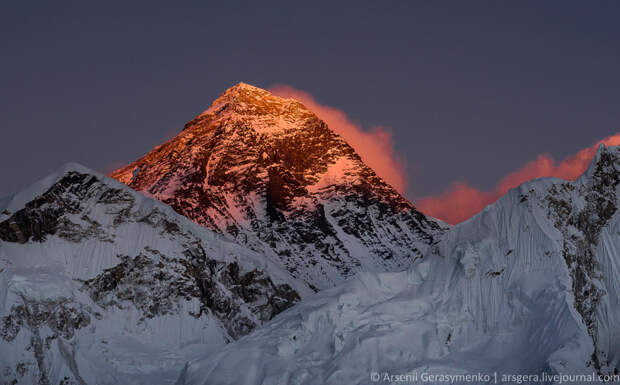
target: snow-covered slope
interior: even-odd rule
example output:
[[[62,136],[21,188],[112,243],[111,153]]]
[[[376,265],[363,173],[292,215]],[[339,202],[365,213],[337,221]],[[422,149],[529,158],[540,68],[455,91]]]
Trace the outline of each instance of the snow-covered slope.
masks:
[[[620,148],[599,148],[590,169],[575,182],[552,179],[540,179],[521,185],[468,221],[454,227],[408,271],[397,273],[364,273],[335,288],[323,291],[303,301],[253,333],[215,353],[190,363],[179,383],[188,385],[259,384],[263,385],[306,384],[370,384],[372,371],[379,373],[382,383],[400,383],[385,381],[385,374],[417,373],[419,380],[423,374],[490,374],[492,384],[498,372],[498,383],[511,383],[503,375],[537,374],[542,383],[542,373],[571,375],[618,374],[620,367],[620,216],[618,212],[618,184],[620,180]],[[574,383],[587,383],[588,377],[574,378]],[[245,368],[242,378],[235,371],[241,364]]]
[[[283,99],[256,87],[241,83],[229,89],[203,113],[187,124],[181,133],[135,162],[113,173],[113,177],[135,189],[162,201],[197,223],[235,239],[239,243],[278,259],[287,270],[314,289],[330,287],[360,271],[397,271],[408,267],[414,259],[420,256],[443,230],[442,225],[418,212],[410,203],[366,166],[352,148],[315,115],[300,103],[292,99]]]
[[[70,164],[26,190],[4,201],[0,215],[0,384],[173,384],[187,360],[199,354],[216,351],[229,342],[249,332],[296,302],[310,291],[305,285],[299,284],[278,264],[205,229],[177,214],[168,206],[137,193],[125,185],[78,165]]]

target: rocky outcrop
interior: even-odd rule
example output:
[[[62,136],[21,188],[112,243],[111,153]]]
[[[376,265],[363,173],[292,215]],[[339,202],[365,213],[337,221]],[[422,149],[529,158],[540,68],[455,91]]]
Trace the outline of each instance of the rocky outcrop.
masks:
[[[20,333],[28,333],[30,337],[26,350],[32,351],[33,359],[18,362],[14,367],[4,365],[2,369],[3,380],[9,383],[20,383],[22,378],[29,374],[28,377],[36,379],[38,385],[47,385],[52,384],[49,373],[52,364],[46,357],[55,344],[62,344],[63,340],[72,340],[76,330],[87,327],[91,322],[91,311],[80,304],[65,298],[54,300],[34,300],[22,296],[21,303],[11,306],[9,313],[3,317],[0,327],[0,338],[6,343],[11,343]],[[76,384],[84,384],[78,373],[74,373]],[[70,384],[68,376],[64,382]],[[102,316],[95,313],[98,318]]]
[[[605,273],[601,268],[597,259],[596,250],[599,245],[601,231],[617,211],[618,199],[616,192],[620,177],[620,157],[617,151],[601,147],[593,164],[588,172],[587,183],[575,186],[571,183],[558,184],[551,187],[546,198],[549,209],[549,215],[556,227],[563,234],[563,244],[562,253],[572,277],[572,286],[576,309],[582,317],[596,350],[592,353],[592,364],[599,373],[605,373],[610,370],[606,351],[600,349],[598,342],[599,336],[597,314],[597,308],[602,297],[606,294],[602,280]]]
[[[199,312],[189,314],[197,319],[205,312],[214,314],[225,326],[230,336],[234,339],[239,338],[300,300],[299,295],[287,284],[276,285],[265,273],[256,269],[243,273],[236,262],[227,263],[208,258],[199,243],[194,250],[188,249],[182,258],[174,258],[168,257],[153,249],[146,248],[143,253],[133,258],[126,256],[119,256],[119,264],[84,282],[84,287],[90,294],[94,301],[104,308],[114,306],[120,309],[127,306],[131,306],[141,310],[142,320],[168,314],[175,315],[181,311],[180,301],[195,298],[200,302]],[[250,315],[243,311],[244,305],[250,310]]]

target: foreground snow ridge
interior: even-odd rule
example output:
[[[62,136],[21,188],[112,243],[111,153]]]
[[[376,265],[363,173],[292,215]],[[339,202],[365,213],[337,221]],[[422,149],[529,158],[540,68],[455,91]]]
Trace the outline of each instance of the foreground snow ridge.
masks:
[[[620,365],[620,236],[617,189],[620,175],[620,148],[602,146],[588,171],[575,182],[553,179],[541,179],[523,184],[470,220],[451,229],[432,250],[408,270],[400,273],[361,273],[338,287],[320,292],[281,314],[273,321],[220,351],[190,363],[178,383],[187,385],[208,384],[369,384],[377,374],[444,375],[499,374],[506,384],[518,379],[510,374],[530,374],[547,383],[559,383],[563,377],[583,384],[602,376],[617,376]]]
[[[116,181],[77,165],[71,164],[8,200],[0,211],[0,384],[170,384],[176,381],[185,363],[200,354],[215,350],[249,332],[299,300],[308,290],[272,261],[192,223],[162,203],[145,197]]]

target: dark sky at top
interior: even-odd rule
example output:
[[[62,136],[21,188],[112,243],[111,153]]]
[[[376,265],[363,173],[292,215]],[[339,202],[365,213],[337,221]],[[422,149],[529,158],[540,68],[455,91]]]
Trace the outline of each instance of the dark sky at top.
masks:
[[[441,192],[454,180],[462,180],[482,189],[490,189],[499,178],[545,151],[560,159],[620,130],[620,1],[397,1],[313,2],[176,2],[4,1],[0,6],[0,195],[5,195],[40,178],[69,160],[106,172],[135,159],[173,135],[225,89],[241,81],[265,88],[280,82],[309,92],[321,103],[341,109],[364,127],[383,125],[392,129],[397,151],[407,160],[410,184],[409,198]]]

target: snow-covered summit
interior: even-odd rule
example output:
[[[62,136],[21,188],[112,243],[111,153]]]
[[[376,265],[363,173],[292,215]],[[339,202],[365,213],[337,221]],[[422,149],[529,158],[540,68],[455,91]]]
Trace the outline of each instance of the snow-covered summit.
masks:
[[[420,256],[444,229],[437,221],[426,217],[367,166],[350,146],[313,113],[297,101],[276,96],[265,90],[241,83],[225,91],[207,111],[185,125],[185,129],[172,139],[131,164],[114,172],[110,175],[135,189],[162,201],[197,223],[235,239],[239,243],[280,260],[286,269],[313,288],[327,288],[360,271],[391,271],[404,269]]]

